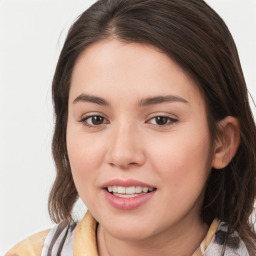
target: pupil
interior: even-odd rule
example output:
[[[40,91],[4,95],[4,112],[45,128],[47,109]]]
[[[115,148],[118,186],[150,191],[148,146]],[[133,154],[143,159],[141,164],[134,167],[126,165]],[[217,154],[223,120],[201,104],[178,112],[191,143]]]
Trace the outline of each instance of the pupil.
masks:
[[[102,124],[103,120],[104,119],[100,116],[93,116],[92,118],[92,122],[94,125],[98,125]]]
[[[156,118],[156,123],[159,125],[164,125],[168,122],[168,118],[166,117],[162,117],[160,116]]]

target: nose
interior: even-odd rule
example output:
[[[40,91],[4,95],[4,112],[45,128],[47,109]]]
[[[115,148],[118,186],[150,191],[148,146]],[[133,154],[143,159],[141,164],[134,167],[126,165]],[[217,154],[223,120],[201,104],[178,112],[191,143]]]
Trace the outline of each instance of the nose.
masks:
[[[140,135],[136,128],[135,128],[130,125],[121,125],[111,131],[111,134],[109,138],[109,143],[107,152],[106,157],[107,162],[111,165],[117,167],[121,169],[127,169],[133,166],[140,166],[144,164],[146,159],[144,153],[142,140]]]

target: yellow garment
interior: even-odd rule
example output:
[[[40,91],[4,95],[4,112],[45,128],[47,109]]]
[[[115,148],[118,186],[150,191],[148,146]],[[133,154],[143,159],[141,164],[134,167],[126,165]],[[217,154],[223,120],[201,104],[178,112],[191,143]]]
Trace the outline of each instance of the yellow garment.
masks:
[[[214,219],[214,220],[211,225],[206,236],[200,245],[200,246],[196,252],[194,252],[192,256],[203,256],[214,235],[217,230],[217,229],[219,225],[219,221],[216,220],[218,219]]]
[[[40,256],[42,251],[44,242],[47,235],[50,230],[46,230],[35,234],[22,241],[15,246],[9,251],[7,252],[6,256]]]
[[[83,218],[78,224],[75,231],[74,248],[73,255],[76,256],[98,256],[97,250],[96,239],[96,229],[97,223],[95,219],[92,216],[88,210],[87,212]]]
[[[98,256],[97,250],[96,239],[96,232],[97,222],[92,216],[89,211],[88,211],[83,218],[76,227],[75,232],[74,246],[73,255],[76,256]],[[49,231],[50,230],[46,230],[36,234],[26,239],[18,244],[9,251],[5,256],[41,256],[44,241]],[[205,238],[196,252],[191,256],[202,256],[213,237],[218,227],[219,223],[217,220],[214,220],[210,227],[208,232]]]

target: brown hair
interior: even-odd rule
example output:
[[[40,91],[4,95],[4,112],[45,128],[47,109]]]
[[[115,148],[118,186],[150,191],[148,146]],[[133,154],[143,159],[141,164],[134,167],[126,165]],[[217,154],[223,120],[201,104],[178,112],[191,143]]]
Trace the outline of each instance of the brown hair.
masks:
[[[66,133],[69,91],[73,67],[78,57],[85,48],[97,41],[111,37],[126,42],[134,42],[154,45],[175,61],[196,81],[205,99],[208,115],[208,121],[213,140],[218,136],[217,122],[227,116],[234,116],[240,121],[240,145],[236,154],[229,165],[221,171],[213,169],[208,179],[205,194],[201,215],[203,220],[209,225],[214,218],[227,222],[231,230],[237,230],[249,249],[250,253],[254,252],[256,235],[249,220],[252,212],[256,191],[255,177],[256,173],[256,130],[255,125],[248,101],[248,94],[236,47],[232,37],[224,22],[215,11],[210,8],[203,0],[99,0],[81,15],[70,29],[59,59],[53,80],[52,89],[56,118],[55,129],[52,146],[53,154],[57,169],[57,175],[49,197],[49,210],[51,218],[56,222],[63,220],[72,221],[71,211],[78,197],[78,194],[73,181],[66,146]]]

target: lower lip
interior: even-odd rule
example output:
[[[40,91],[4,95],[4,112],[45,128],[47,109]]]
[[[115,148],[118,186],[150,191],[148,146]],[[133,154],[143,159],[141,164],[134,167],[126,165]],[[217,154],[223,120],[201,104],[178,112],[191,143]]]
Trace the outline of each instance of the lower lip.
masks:
[[[157,190],[152,191],[152,192],[141,195],[134,197],[128,198],[124,198],[115,196],[107,191],[106,189],[103,189],[106,200],[110,203],[111,206],[120,210],[131,210],[139,207],[144,204],[152,198],[156,191]]]

